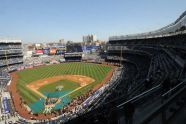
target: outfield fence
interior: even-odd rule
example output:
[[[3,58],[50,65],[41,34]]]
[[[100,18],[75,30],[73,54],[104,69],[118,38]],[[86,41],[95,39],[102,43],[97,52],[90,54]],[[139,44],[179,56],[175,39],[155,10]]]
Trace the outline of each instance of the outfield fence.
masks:
[[[118,67],[120,68],[116,68],[116,69],[113,73],[112,78],[107,82],[100,88],[85,100],[82,104],[78,105],[72,109],[73,110],[61,114],[60,116],[52,118],[51,120],[45,119],[47,120],[40,120],[39,123],[36,119],[34,122],[37,124],[39,124],[41,122],[59,123],[64,123],[69,121],[77,117],[90,111],[95,108],[94,104],[96,105],[100,105],[96,102],[107,97],[109,92],[110,92],[120,83],[121,79],[122,71],[122,67]],[[32,122],[30,121],[28,121],[28,122]],[[32,121],[33,122],[33,119]]]

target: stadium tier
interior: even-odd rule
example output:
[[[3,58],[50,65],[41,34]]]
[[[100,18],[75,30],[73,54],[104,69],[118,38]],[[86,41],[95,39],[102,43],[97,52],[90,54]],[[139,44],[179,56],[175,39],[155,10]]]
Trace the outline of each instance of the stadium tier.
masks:
[[[66,53],[64,55],[65,60],[68,61],[81,61],[82,57],[82,52],[83,52],[81,44],[70,44],[66,46]]]
[[[186,102],[186,88],[185,84],[186,74],[186,61],[185,57],[186,53],[186,13],[184,12],[180,17],[180,18],[173,23],[159,30],[150,32],[133,35],[119,36],[114,36],[110,37],[107,46],[107,55],[105,61],[117,65],[119,64],[122,68],[121,78],[115,82],[111,89],[106,91],[104,96],[99,98],[99,102],[95,102],[95,103],[87,113],[82,113],[79,117],[72,120],[67,123],[71,124],[80,123],[85,124],[89,123],[90,124],[156,124],[154,123],[162,124],[169,123],[174,124],[178,118],[181,118],[184,123],[183,115],[181,116],[175,112],[178,112],[182,107],[183,109]],[[182,110],[182,114],[184,113]]]
[[[136,34],[129,35],[115,36],[111,36],[109,39],[110,41],[115,40],[123,40],[138,39],[143,39],[156,37],[154,38],[163,37],[174,35],[181,34],[179,33],[185,32],[186,28],[186,11],[184,12],[183,12],[181,16],[174,22],[158,30],[153,31],[144,33]]]
[[[16,70],[19,65],[23,63],[22,47],[21,40],[0,40],[0,67],[1,71],[5,72],[5,70],[8,74],[8,72]],[[3,76],[2,74],[1,77],[3,77]],[[4,76],[5,78],[6,76],[6,75]]]
[[[9,73],[13,71],[17,70],[18,67],[23,64],[22,46],[21,40],[1,40],[0,38],[0,89],[1,93],[0,94],[0,99],[1,103],[0,106],[0,110],[1,118],[0,119],[2,119],[2,115],[7,114],[14,115],[15,111],[13,103],[10,95],[8,91],[7,93],[7,85],[9,85],[11,81],[11,77]]]
[[[108,124],[175,124],[185,120],[186,96],[186,32],[185,28],[186,24],[186,11],[173,23],[156,31],[134,35],[120,36],[114,36],[110,37],[107,46],[107,51],[105,55],[105,62],[99,61],[101,57],[94,54],[86,56],[87,60],[94,60],[86,62],[75,62],[81,61],[83,52],[81,44],[67,44],[65,51],[64,58],[66,62],[57,63],[56,60],[63,59],[56,55],[56,48],[50,49],[50,53],[54,56],[30,57],[26,58],[22,66],[19,66],[22,63],[21,41],[8,40],[0,41],[0,66],[2,71],[0,71],[1,78],[1,82],[5,80],[9,82],[7,92],[0,96],[2,102],[3,113],[16,114],[18,118],[17,123],[21,123],[28,124],[32,123],[37,124],[45,123],[50,124]],[[17,65],[20,68],[9,74],[7,72],[17,69]],[[8,83],[2,83],[4,88]],[[38,54],[44,52],[39,49]]]

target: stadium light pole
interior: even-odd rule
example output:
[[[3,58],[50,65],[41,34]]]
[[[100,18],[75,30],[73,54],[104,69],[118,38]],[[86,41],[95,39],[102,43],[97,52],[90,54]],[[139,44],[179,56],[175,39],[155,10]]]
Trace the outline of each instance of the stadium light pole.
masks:
[[[120,65],[121,67],[122,59],[121,61],[122,57],[122,47],[121,45],[120,57]]]

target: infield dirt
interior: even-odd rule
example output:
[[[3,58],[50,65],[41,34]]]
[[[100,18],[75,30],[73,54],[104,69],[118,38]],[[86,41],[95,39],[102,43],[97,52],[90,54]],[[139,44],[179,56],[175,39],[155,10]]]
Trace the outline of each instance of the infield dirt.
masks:
[[[95,81],[95,80],[89,77],[80,75],[62,75],[60,76],[55,76],[48,78],[43,79],[32,82],[28,84],[27,83],[27,87],[42,97],[46,99],[46,96],[45,96],[41,93],[37,90],[40,88],[45,85],[61,80],[65,79],[68,80],[75,82],[80,84],[80,87],[83,87]]]
[[[29,112],[26,108],[25,106],[24,108],[24,103],[21,102],[21,97],[18,90],[17,90],[16,86],[17,80],[18,82],[19,76],[15,73],[17,72],[13,72],[12,74],[11,72],[12,82],[11,80],[11,84],[12,85],[8,86],[8,89],[12,97],[16,112],[19,113],[20,116],[25,118],[26,119],[31,119],[31,117],[37,119],[41,120],[42,119],[50,119],[57,116],[56,114],[42,114],[34,115]],[[116,67],[112,66],[113,68],[108,72],[106,77],[98,84],[93,88],[93,91],[95,91],[99,88],[105,83],[109,81],[112,76],[112,74],[114,70],[114,68]],[[45,78],[44,80],[46,80]]]

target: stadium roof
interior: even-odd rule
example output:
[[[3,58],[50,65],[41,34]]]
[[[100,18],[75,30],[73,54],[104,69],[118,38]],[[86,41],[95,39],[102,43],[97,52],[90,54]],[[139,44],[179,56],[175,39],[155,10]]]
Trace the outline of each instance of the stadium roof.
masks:
[[[19,40],[7,39],[0,39],[0,43],[21,43],[23,41]]]
[[[135,34],[129,35],[113,36],[109,37],[110,42],[112,39],[112,41],[117,40],[122,40],[137,39],[142,39],[151,38],[162,37],[169,36],[186,33],[185,29],[184,31],[179,30],[183,27],[186,27],[186,11],[184,12],[183,12],[179,18],[174,22],[158,30],[153,31],[144,33]]]

